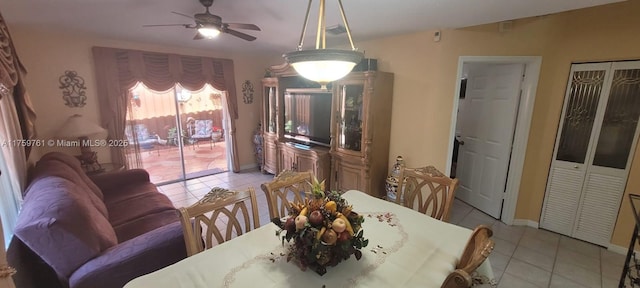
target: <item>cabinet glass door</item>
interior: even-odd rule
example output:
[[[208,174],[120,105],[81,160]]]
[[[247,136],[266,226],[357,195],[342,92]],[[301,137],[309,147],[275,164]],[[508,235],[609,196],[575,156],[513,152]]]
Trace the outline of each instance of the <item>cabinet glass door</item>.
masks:
[[[339,118],[337,138],[337,148],[355,151],[361,151],[362,145],[362,138],[363,108],[363,98],[364,86],[357,84],[348,84],[344,85],[340,85],[338,90],[339,102]]]
[[[265,124],[266,124],[264,128],[265,132],[272,133],[276,133],[276,125],[277,127],[276,118],[276,87],[269,86],[264,87],[265,115]]]

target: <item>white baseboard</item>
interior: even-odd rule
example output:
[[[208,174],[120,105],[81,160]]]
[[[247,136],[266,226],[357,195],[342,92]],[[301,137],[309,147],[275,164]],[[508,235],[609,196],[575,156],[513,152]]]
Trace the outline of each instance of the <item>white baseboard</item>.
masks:
[[[516,226],[525,226],[534,228],[538,229],[539,228],[539,224],[538,222],[526,219],[514,219],[513,221],[513,225]]]
[[[247,170],[256,169],[258,167],[257,163],[251,163],[253,164],[249,164],[241,165],[240,167],[240,171],[244,171]]]
[[[617,245],[610,243],[606,250],[608,250],[612,252],[624,255],[626,255],[628,251],[628,247],[625,247]],[[639,255],[640,255],[640,251],[636,250],[635,249],[635,253]]]
[[[539,223],[535,221],[524,219],[514,219],[513,221],[513,225],[516,226],[525,226],[534,228],[538,229],[539,227]],[[625,247],[617,245],[610,243],[606,250],[619,254],[626,255],[628,251],[628,247]],[[640,255],[640,251],[636,250],[636,254]]]

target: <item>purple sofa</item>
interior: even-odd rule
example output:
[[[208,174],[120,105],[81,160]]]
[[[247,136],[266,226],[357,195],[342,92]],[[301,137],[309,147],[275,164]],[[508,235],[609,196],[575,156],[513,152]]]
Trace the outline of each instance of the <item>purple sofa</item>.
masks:
[[[110,288],[121,287],[134,278],[154,271],[186,258],[186,252],[182,230],[177,211],[166,196],[158,192],[157,187],[149,181],[148,172],[139,169],[104,174],[88,177],[83,171],[78,160],[72,156],[55,152],[44,155],[36,165],[30,176],[30,183],[26,191],[14,236],[8,252],[9,262],[19,271],[13,276],[18,287],[35,287]]]

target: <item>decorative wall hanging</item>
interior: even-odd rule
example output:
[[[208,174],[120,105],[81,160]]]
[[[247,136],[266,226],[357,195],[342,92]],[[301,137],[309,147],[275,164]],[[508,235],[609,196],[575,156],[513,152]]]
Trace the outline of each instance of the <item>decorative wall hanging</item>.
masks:
[[[66,106],[72,107],[81,107],[85,106],[86,97],[85,93],[86,87],[84,86],[85,82],[82,77],[78,76],[77,72],[73,71],[65,71],[64,75],[60,76],[59,81],[60,85],[59,88],[63,90],[63,97]]]
[[[252,104],[253,102],[253,98],[254,88],[252,83],[248,80],[247,80],[243,83],[242,87],[243,97],[243,102],[246,104]]]

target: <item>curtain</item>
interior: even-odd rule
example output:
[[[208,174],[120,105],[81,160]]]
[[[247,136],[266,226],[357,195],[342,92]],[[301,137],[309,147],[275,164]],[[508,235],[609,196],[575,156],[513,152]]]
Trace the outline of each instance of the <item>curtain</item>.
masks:
[[[8,265],[6,254],[5,243],[9,243],[0,238],[0,247],[2,248],[0,251],[0,287],[11,288],[15,288],[13,280],[11,276],[17,271]],[[2,220],[0,222],[0,232],[3,232]]]
[[[4,96],[0,101],[0,144],[5,144],[1,146],[0,161],[0,216],[3,222],[5,243],[9,243],[14,229],[22,199],[22,193],[26,180],[27,163],[26,162],[25,149],[20,145],[14,145],[10,140],[23,139],[13,98]]]
[[[231,147],[231,149],[227,149],[227,153],[229,158],[233,159],[231,170],[237,173],[240,169],[239,165],[236,138],[235,120],[230,114],[231,109],[227,109],[225,114],[223,118],[226,120],[223,124],[223,129],[228,132],[229,136],[227,142],[228,147]],[[222,97],[222,101],[224,105],[228,105],[228,97],[229,99],[228,93],[224,93],[224,97]]]
[[[33,139],[35,136],[35,124],[36,114],[23,82],[23,74],[26,74],[26,70],[20,61],[15,50],[8,28],[1,14],[0,15],[0,82],[3,86],[2,90],[7,94],[6,92],[11,91],[11,93],[5,96],[12,96],[19,125],[21,133],[24,137],[19,139]],[[29,154],[30,148],[28,147],[24,156],[25,162]],[[2,94],[0,93],[0,98],[4,98]]]
[[[31,102],[24,85],[23,76],[27,71],[18,58],[5,21],[0,13],[0,145],[0,217],[2,222],[4,243],[8,243],[12,235],[22,200],[22,192],[25,186],[27,169],[27,159],[30,151],[30,147],[23,147],[12,142],[12,140],[31,139],[35,136],[35,122],[36,116]]]
[[[150,89],[158,91],[165,91],[179,84],[189,90],[200,90],[208,83],[218,90],[226,92],[227,98],[227,108],[231,118],[231,124],[230,135],[232,139],[231,151],[237,151],[237,145],[233,139],[235,135],[235,120],[238,116],[233,60],[190,56],[100,47],[93,47],[93,54],[96,72],[97,87],[102,125],[108,130],[110,139],[125,139],[127,106],[131,104],[129,90],[135,86],[137,82],[141,82]],[[111,154],[112,162],[126,164],[125,149],[119,148],[111,148]],[[239,160],[236,153],[232,153],[233,172],[239,171]]]

